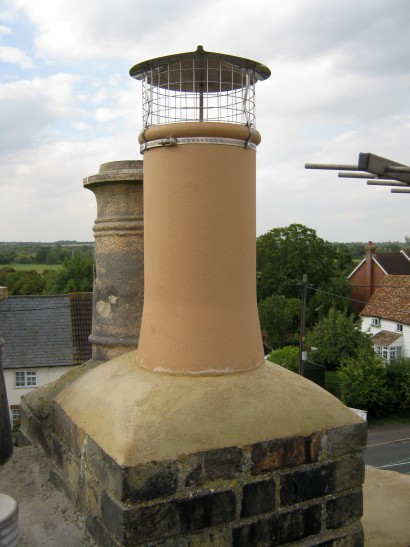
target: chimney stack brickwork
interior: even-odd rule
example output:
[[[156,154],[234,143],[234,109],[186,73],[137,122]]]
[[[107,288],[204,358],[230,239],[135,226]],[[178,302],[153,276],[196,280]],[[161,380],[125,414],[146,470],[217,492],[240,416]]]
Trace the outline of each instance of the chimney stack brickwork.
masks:
[[[240,447],[229,447],[180,456],[177,460],[155,461],[134,467],[120,466],[90,437],[86,436],[81,447],[78,429],[60,407],[54,413],[53,455],[55,464],[51,477],[54,483],[68,494],[72,501],[80,504],[85,514],[89,530],[100,546],[213,545],[224,546],[283,545],[298,541],[298,545],[311,546],[318,545],[355,547],[363,544],[363,534],[360,519],[363,511],[362,490],[364,471],[362,452],[366,445],[366,424],[348,425],[304,436],[281,438]]]
[[[90,340],[93,345],[93,361],[105,361],[137,347],[142,312],[143,296],[143,161],[117,161],[106,163],[101,165],[99,174],[84,179],[84,186],[95,194],[97,202],[97,217],[93,228],[95,236],[93,306],[93,322]]]
[[[365,301],[367,302],[371,297],[374,291],[373,274],[373,256],[376,248],[372,241],[369,241],[365,248],[365,258],[366,262],[365,267],[365,285],[364,289],[365,295]]]

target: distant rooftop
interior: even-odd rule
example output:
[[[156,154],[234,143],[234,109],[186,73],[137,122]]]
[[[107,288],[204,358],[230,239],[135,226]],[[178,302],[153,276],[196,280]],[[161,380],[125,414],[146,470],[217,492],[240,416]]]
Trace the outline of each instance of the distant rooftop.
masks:
[[[2,358],[3,368],[31,368],[67,366],[80,364],[91,358],[91,345],[87,338],[91,332],[92,304],[92,293],[75,293],[67,295],[47,296],[11,296],[0,302],[0,336],[6,341],[2,349]]]
[[[410,275],[386,275],[379,286],[359,315],[363,316],[379,317],[405,324],[410,325]]]
[[[375,259],[386,272],[389,275],[410,275],[410,259],[402,250],[401,252],[375,253],[374,256]]]

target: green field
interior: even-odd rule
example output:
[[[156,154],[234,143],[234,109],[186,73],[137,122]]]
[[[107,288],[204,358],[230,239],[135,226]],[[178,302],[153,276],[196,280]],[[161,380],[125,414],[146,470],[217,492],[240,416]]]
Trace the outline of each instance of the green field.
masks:
[[[29,264],[22,264],[12,263],[0,267],[12,268],[16,271],[30,271],[34,270],[40,273],[44,272],[46,270],[56,270],[60,268],[62,264],[37,264],[33,263]]]

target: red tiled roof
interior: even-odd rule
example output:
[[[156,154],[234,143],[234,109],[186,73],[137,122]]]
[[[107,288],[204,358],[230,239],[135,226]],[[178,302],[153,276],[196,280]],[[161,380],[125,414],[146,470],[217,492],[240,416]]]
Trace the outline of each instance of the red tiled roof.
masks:
[[[372,337],[372,341],[373,345],[375,345],[388,346],[394,342],[403,335],[401,334],[403,333],[393,332],[382,330],[376,334]]]
[[[410,275],[386,275],[381,284],[361,312],[360,316],[367,316],[378,317],[410,325]]]

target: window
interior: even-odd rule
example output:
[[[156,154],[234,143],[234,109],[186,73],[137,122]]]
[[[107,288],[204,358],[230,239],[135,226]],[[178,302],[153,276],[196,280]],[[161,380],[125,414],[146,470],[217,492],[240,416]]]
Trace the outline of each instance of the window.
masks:
[[[399,332],[403,332],[403,324],[399,323],[397,323],[396,326],[396,330]]]
[[[402,347],[400,346],[392,346],[390,349],[390,361],[394,361],[396,359],[400,359],[402,354]]]
[[[382,358],[385,361],[389,363],[397,359],[400,359],[402,355],[402,346],[393,346],[389,347],[385,346],[375,345],[375,351],[377,356]]]
[[[11,413],[11,417],[12,425],[13,429],[16,428],[20,427],[21,419],[21,413],[20,406],[16,405],[11,405],[10,407]]]
[[[371,320],[371,325],[374,326],[379,327],[380,325],[380,319],[376,317],[372,317]]]
[[[35,371],[16,371],[15,376],[15,387],[36,387],[37,385],[37,372]]]
[[[384,360],[388,360],[388,347],[384,346],[376,345],[375,348],[376,355]]]

